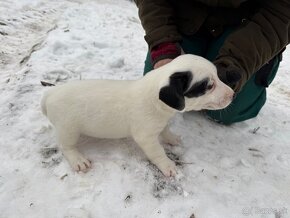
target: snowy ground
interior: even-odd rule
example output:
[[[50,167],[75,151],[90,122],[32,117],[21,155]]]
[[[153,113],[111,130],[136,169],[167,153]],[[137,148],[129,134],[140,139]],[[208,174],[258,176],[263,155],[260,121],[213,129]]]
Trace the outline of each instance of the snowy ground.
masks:
[[[0,0],[0,144],[0,218],[39,217],[72,217],[76,218],[139,217],[189,218],[194,214],[196,218],[241,218],[246,217],[269,218],[286,218],[290,216],[290,115],[289,111],[290,99],[290,48],[286,52],[277,77],[268,92],[268,101],[258,117],[252,120],[227,127],[216,124],[206,119],[198,113],[179,115],[173,120],[172,127],[183,139],[183,145],[176,147],[168,148],[173,158],[189,163],[179,166],[179,176],[175,179],[165,179],[146,159],[134,142],[129,139],[115,140],[102,140],[83,137],[81,151],[92,160],[94,165],[93,169],[86,174],[78,174],[73,172],[58,150],[53,130],[46,118],[41,114],[39,104],[42,93],[50,88],[40,85],[41,80],[57,84],[77,79],[97,78],[120,79],[136,79],[142,77],[142,69],[147,47],[143,39],[143,31],[139,21],[135,5],[127,0],[98,0],[94,1],[78,0]]]

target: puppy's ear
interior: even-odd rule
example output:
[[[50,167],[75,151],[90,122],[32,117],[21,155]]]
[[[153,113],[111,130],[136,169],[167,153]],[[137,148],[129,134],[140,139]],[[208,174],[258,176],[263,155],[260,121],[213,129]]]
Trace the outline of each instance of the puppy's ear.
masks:
[[[192,80],[192,74],[189,70],[184,72],[177,72],[171,75],[169,79],[169,85],[165,86],[160,89],[159,95],[159,99],[170,107],[180,111],[184,109],[185,105],[184,93],[188,88]]]

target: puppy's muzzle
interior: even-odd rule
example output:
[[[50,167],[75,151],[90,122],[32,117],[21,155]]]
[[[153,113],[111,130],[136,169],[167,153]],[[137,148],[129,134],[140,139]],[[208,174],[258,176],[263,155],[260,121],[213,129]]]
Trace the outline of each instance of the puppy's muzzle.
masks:
[[[221,109],[226,107],[231,104],[231,103],[233,100],[235,96],[235,93],[231,90],[227,92],[226,93],[222,99],[220,101],[218,105],[219,108]]]

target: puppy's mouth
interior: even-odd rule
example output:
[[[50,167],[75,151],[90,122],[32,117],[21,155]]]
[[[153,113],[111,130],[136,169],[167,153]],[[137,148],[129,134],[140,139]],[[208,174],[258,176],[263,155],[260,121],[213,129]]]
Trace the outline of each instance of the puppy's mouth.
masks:
[[[234,93],[230,93],[226,95],[217,102],[212,102],[209,104],[208,105],[209,107],[208,108],[212,110],[218,110],[223,109],[229,106],[232,102],[234,98]]]
[[[227,107],[231,104],[231,101],[226,102],[228,103],[222,102],[217,103],[219,104],[211,103],[204,106],[204,109],[213,110],[218,110],[223,109]]]
[[[217,107],[212,105],[207,105],[203,108],[205,109],[210,110],[217,110]]]
[[[217,110],[225,108],[220,106],[214,105],[208,105],[204,107],[204,109],[209,110]]]

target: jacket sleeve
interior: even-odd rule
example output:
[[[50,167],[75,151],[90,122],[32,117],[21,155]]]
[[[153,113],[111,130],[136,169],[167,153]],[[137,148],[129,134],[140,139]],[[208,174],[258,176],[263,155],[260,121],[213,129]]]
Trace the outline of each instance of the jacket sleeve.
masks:
[[[239,67],[245,73],[242,75],[241,86],[249,79],[251,75],[262,67],[266,63],[280,52],[289,43],[290,33],[290,0],[265,0],[262,4],[262,8],[253,16],[248,24],[237,30],[229,36],[220,50],[215,63],[233,64]]]
[[[176,42],[182,39],[180,34],[178,33],[176,24],[175,22],[174,9],[167,0],[134,0],[139,10],[139,16],[143,27],[145,31],[145,39],[149,46],[150,51],[154,46],[166,42]]]

